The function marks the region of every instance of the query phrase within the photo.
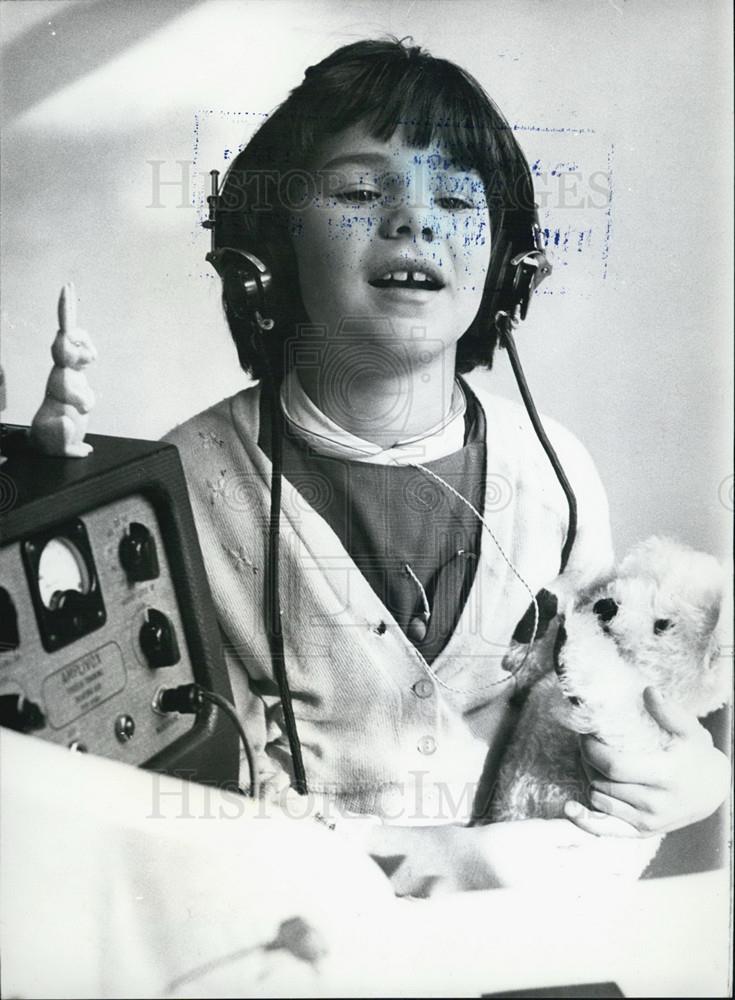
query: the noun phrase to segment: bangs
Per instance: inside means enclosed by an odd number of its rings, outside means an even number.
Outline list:
[[[313,147],[323,135],[331,135],[358,123],[363,124],[373,137],[384,141],[390,139],[398,128],[402,126],[409,145],[424,149],[436,143],[445,147],[458,168],[482,170],[498,155],[498,134],[509,128],[498,112],[493,116],[489,99],[484,108],[475,91],[456,69],[436,61],[430,71],[418,60],[403,60],[393,65],[363,66],[361,76],[338,84],[331,93],[321,92],[315,113],[303,119],[305,145]]]
[[[408,144],[421,150],[437,145],[443,148],[457,169],[478,171],[488,194],[506,195],[528,169],[507,121],[474,78],[453,63],[432,57],[418,48],[404,48],[393,42],[356,43],[354,60],[349,57],[351,45],[339,51],[339,61],[330,57],[306,72],[305,80],[275,112],[256,135],[255,144],[262,146],[263,159],[287,168],[303,168],[310,163],[321,141],[359,123],[376,139],[387,141],[401,127]]]

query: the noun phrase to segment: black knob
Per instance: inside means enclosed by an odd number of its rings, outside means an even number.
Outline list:
[[[180,660],[180,652],[173,624],[164,613],[154,608],[149,608],[146,612],[146,622],[141,626],[139,638],[142,650],[150,666],[154,668],[172,666]]]
[[[157,578],[160,572],[155,540],[147,527],[134,521],[129,526],[119,545],[119,558],[130,583],[140,582]]]
[[[38,705],[18,694],[7,694],[0,696],[0,725],[17,732],[28,733],[44,728],[46,721],[42,711]]]

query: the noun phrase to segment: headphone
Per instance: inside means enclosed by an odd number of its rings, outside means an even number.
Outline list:
[[[490,315],[501,333],[503,322],[509,320],[513,326],[526,319],[532,295],[544,279],[550,275],[552,267],[546,254],[539,224],[537,206],[527,208],[507,208],[503,210],[492,250],[487,287],[494,291],[490,304]]]
[[[201,225],[211,231],[211,247],[206,257],[221,278],[227,309],[238,319],[250,322],[255,337],[273,329],[278,308],[274,263],[278,253],[261,240],[249,239],[244,231],[237,232],[237,243],[244,242],[244,246],[229,246],[226,241],[235,232],[225,233],[225,217],[233,215],[223,207],[223,197],[219,185],[219,171],[211,170],[211,192],[207,198],[209,214]],[[537,206],[504,208],[492,250],[486,288],[490,291],[489,312],[500,334],[503,347],[506,330],[525,320],[534,291],[553,270],[545,251],[538,219]]]

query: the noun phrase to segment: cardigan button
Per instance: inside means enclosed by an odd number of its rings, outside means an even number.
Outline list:
[[[416,696],[423,699],[431,697],[434,693],[434,686],[430,680],[426,678],[422,678],[413,685],[412,689]]]
[[[425,755],[431,755],[437,750],[437,744],[435,738],[430,735],[424,735],[417,744],[419,752]]]
[[[416,616],[410,620],[406,628],[406,634],[410,641],[414,643],[421,643],[425,640],[428,630],[427,622],[420,617]]]

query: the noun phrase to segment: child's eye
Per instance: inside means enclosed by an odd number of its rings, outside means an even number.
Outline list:
[[[433,201],[438,207],[452,211],[460,211],[472,209],[474,207],[472,203],[464,199],[452,196],[440,196]]]
[[[336,196],[337,200],[344,203],[355,204],[369,204],[377,200],[381,197],[381,193],[377,190],[364,188],[354,188],[339,192]]]

